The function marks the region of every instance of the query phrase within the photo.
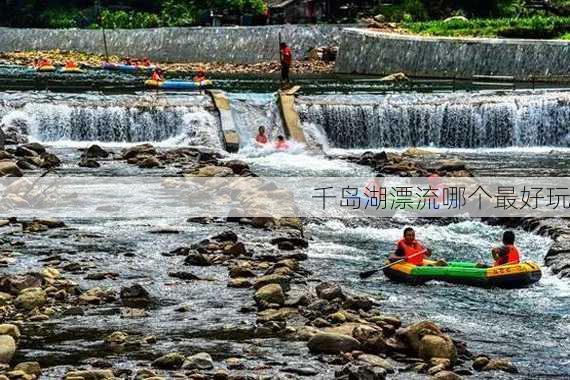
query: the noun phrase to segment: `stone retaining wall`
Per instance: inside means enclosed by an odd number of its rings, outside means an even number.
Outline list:
[[[558,80],[565,75],[570,80],[570,41],[542,40],[491,39],[424,37],[375,32],[374,31],[346,28],[342,35],[335,70],[340,73],[352,73],[385,75],[397,72],[404,72],[407,76],[442,78],[460,78],[469,79],[476,75],[512,76],[519,80],[537,79]]]

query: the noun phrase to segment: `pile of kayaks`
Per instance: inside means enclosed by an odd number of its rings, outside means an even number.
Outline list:
[[[539,281],[542,274],[539,266],[535,263],[531,261],[527,261],[516,264],[499,266],[487,268],[479,268],[476,263],[466,262],[449,262],[447,266],[436,266],[436,261],[424,260],[424,265],[420,266],[415,265],[405,262],[396,263],[384,269],[384,274],[391,280],[397,282],[402,282],[416,285],[423,284],[429,281],[442,281],[457,284],[484,287],[515,288],[520,288],[529,286]]]
[[[145,83],[145,87],[153,89],[174,90],[197,90],[204,89],[208,88],[212,86],[212,82],[209,80],[199,81],[199,82],[183,80],[166,80],[162,81],[148,80]]]

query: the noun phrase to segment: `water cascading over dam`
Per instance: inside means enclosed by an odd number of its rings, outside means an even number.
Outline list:
[[[410,94],[319,97],[304,97],[298,100],[297,107],[304,123],[316,124],[325,131],[331,147],[344,148],[370,148],[424,146],[451,148],[486,148],[528,146],[570,146],[570,94],[557,92],[547,93],[511,93],[507,95],[457,94],[427,95]]]

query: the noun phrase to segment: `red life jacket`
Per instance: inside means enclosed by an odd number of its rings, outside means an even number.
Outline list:
[[[506,254],[501,256],[497,259],[495,260],[494,265],[494,266],[498,266],[508,264],[518,264],[520,261],[520,253],[517,247],[513,245],[507,244],[509,245],[504,245],[504,247],[503,248],[507,250]]]
[[[161,76],[158,72],[154,71],[152,74],[152,80],[157,81],[163,81],[162,77]]]
[[[256,142],[260,143],[261,144],[267,144],[268,140],[266,135],[264,134],[258,134],[256,137]]]
[[[400,239],[397,244],[397,247],[403,251],[406,262],[416,265],[423,265],[423,261],[426,255],[426,248],[420,243],[416,239],[412,245],[408,245],[405,241],[405,239]],[[423,253],[416,254],[421,251]]]
[[[275,149],[280,150],[278,151],[283,151],[289,149],[289,143],[288,145],[287,141],[276,141],[275,144]]]

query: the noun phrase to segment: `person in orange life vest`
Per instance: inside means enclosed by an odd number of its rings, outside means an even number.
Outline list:
[[[201,82],[206,80],[208,78],[206,78],[204,70],[200,69],[200,71],[199,69],[194,77],[193,76],[193,81],[196,82]]]
[[[151,78],[154,81],[160,82],[164,81],[164,79],[162,71],[160,68],[161,67],[157,67],[153,70]]]
[[[420,266],[423,265],[424,258],[431,256],[431,251],[420,242],[415,239],[415,232],[413,228],[409,227],[404,229],[403,238],[397,242],[393,253],[389,256],[389,260],[392,262],[403,259],[408,263]]]
[[[288,47],[286,43],[282,42],[280,44],[280,51],[281,73],[281,81],[288,84],[290,82],[289,77],[289,72],[292,61],[292,50]]]
[[[513,231],[505,231],[502,238],[503,246],[493,248],[491,252],[493,257],[495,261],[493,266],[499,266],[503,265],[516,264],[520,263],[520,252],[514,244],[515,240],[515,235]]]
[[[289,145],[287,141],[285,140],[284,136],[280,135],[276,137],[278,138],[277,139],[274,144],[275,148],[276,149],[280,151],[284,151],[288,149],[289,149]]]
[[[265,128],[262,126],[261,125],[258,129],[258,133],[256,137],[256,143],[261,145],[266,144],[268,143],[268,139],[266,134],[265,132]]]
[[[65,68],[77,68],[78,66],[76,62],[72,60],[67,60],[65,63]]]

